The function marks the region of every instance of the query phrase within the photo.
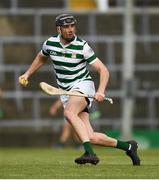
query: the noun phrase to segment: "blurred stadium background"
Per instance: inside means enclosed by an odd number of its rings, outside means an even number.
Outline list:
[[[58,139],[63,121],[62,110],[56,118],[51,117],[49,113],[49,109],[55,98],[48,96],[41,92],[38,84],[43,81],[56,85],[56,81],[54,76],[51,72],[51,67],[49,63],[35,74],[30,80],[30,85],[26,88],[19,87],[18,78],[28,67],[39,50],[44,40],[56,33],[54,22],[56,15],[66,12],[74,14],[78,21],[78,35],[88,41],[94,49],[98,57],[108,66],[110,73],[110,80],[106,94],[114,99],[114,104],[111,105],[106,102],[99,104],[99,109],[101,113],[101,117],[95,121],[95,125],[102,130],[115,137],[126,138],[136,138],[140,143],[142,148],[154,148],[159,147],[159,134],[158,130],[159,126],[159,113],[158,109],[159,103],[159,81],[158,77],[159,69],[159,0],[59,0],[0,0],[0,87],[2,91],[0,101],[0,147],[49,146]],[[92,72],[93,77],[98,80],[96,74]]]

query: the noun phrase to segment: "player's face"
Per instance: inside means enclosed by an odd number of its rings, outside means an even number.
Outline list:
[[[69,24],[71,25],[67,25],[61,26],[60,31],[61,29],[61,34],[64,39],[68,41],[70,41],[74,38],[75,32],[76,31],[75,24]]]

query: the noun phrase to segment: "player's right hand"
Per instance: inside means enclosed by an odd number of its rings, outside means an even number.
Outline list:
[[[104,101],[105,95],[105,94],[97,92],[96,93],[94,97],[95,100],[99,102],[100,102]]]
[[[21,85],[25,87],[28,85],[29,81],[28,82],[28,78],[25,74],[19,77],[19,81],[20,85]]]

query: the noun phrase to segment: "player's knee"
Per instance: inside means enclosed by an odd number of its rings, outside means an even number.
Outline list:
[[[71,122],[73,118],[73,116],[74,116],[72,112],[68,110],[64,110],[64,117],[68,120],[66,121]]]
[[[68,110],[64,110],[64,117],[67,118],[71,117],[72,116],[70,111]]]

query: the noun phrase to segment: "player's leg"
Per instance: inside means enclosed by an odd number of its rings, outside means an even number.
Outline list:
[[[106,134],[95,132],[94,131],[90,123],[89,118],[89,114],[85,112],[83,112],[79,114],[80,117],[84,124],[85,124],[87,131],[90,141],[94,144],[105,146],[112,147],[116,147],[117,143],[117,140],[106,135]]]
[[[85,150],[85,153],[82,158],[74,162],[81,164],[89,163],[96,164],[100,161],[99,160],[96,156],[92,148],[87,131],[86,127],[84,123],[80,118],[78,115],[84,110],[87,105],[87,101],[82,97],[70,97],[65,107],[64,111],[64,115],[67,120],[72,126],[76,132],[78,136],[82,142]]]
[[[84,112],[83,112],[79,115],[80,117],[84,123],[86,127],[88,134],[90,140],[92,144],[100,145],[104,146],[117,148],[125,151],[126,153],[131,159],[133,163],[133,165],[140,165],[140,160],[137,153],[137,149],[138,147],[136,142],[134,141],[127,141],[129,142],[120,141],[114,138],[112,138],[103,133],[94,132],[94,131],[91,125],[89,120],[89,116],[88,113]]]
[[[74,145],[75,149],[81,149],[82,148],[81,141],[77,134],[71,126],[72,130],[72,137],[74,141],[75,147]]]
[[[87,131],[85,130],[85,126],[83,122],[83,120],[82,122],[78,115],[86,106],[86,102],[83,97],[72,97],[74,96],[70,97],[68,101],[64,110],[64,116],[68,122],[72,125],[82,142],[89,141],[88,134],[87,136]]]

